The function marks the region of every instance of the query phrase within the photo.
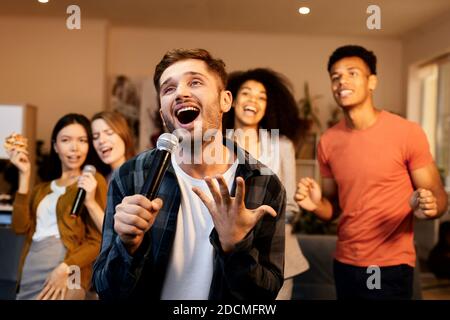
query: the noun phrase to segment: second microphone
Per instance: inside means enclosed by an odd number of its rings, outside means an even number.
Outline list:
[[[71,216],[74,217],[78,217],[83,206],[83,203],[86,195],[86,191],[82,188],[78,188],[77,194],[74,201],[71,211]],[[96,172],[96,168],[92,165],[85,165],[83,169],[82,173],[90,173],[95,176]]]

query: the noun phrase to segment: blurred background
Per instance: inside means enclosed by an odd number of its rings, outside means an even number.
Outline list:
[[[102,110],[115,109],[126,115],[137,139],[139,151],[152,147],[152,136],[158,131],[153,116],[156,109],[156,99],[152,81],[154,68],[165,52],[173,48],[204,48],[226,62],[228,72],[256,67],[269,67],[287,76],[293,85],[300,108],[304,108],[306,95],[310,97],[311,110],[303,115],[312,121],[310,136],[297,151],[297,176],[319,176],[314,150],[320,134],[339,119],[340,113],[332,97],[326,66],[329,55],[339,46],[349,44],[363,45],[377,54],[379,84],[375,94],[375,105],[421,124],[427,134],[432,151],[446,187],[450,192],[450,0],[380,0],[376,1],[354,0],[232,0],[223,1],[203,0],[106,0],[49,1],[43,4],[36,0],[0,0],[0,140],[14,131],[22,133],[29,138],[32,161],[43,164],[49,149],[50,132],[57,119],[69,112],[82,113],[89,117]],[[449,283],[435,278],[427,271],[426,258],[437,240],[440,221],[421,221],[416,224],[416,238],[421,278],[420,286],[423,298],[450,298]],[[14,170],[9,170],[6,154],[0,150],[0,193],[1,207],[0,222],[5,232],[9,222],[10,202],[16,183]],[[368,21],[375,17],[368,7],[374,3],[379,7],[380,29],[368,29]],[[334,226],[303,228],[303,233],[320,233],[333,238]],[[68,29],[77,13],[67,9],[71,4],[79,7],[80,29]],[[14,265],[5,265],[6,248],[0,247],[0,268],[11,268],[11,278],[14,273]],[[309,14],[299,14],[299,7],[309,7]],[[9,277],[7,272],[0,272],[0,280]],[[35,179],[39,181],[39,172],[35,172]],[[442,220],[449,220],[448,213]]]

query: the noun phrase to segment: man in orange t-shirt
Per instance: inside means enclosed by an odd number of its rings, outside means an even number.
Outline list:
[[[412,299],[413,271],[416,258],[413,242],[413,213],[420,218],[431,219],[441,216],[447,210],[447,197],[431,155],[426,137],[420,126],[391,113],[375,108],[371,95],[377,84],[375,55],[361,46],[345,46],[337,49],[330,57],[328,66],[334,98],[344,113],[344,119],[324,133],[320,140],[318,151],[318,159],[323,180],[321,188],[312,178],[304,178],[299,182],[295,199],[303,209],[314,212],[322,220],[330,220],[342,213],[338,227],[338,238],[334,266],[336,290],[338,299]]]

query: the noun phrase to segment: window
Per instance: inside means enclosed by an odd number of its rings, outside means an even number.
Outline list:
[[[442,175],[445,176],[450,176],[450,54],[433,61],[433,62],[420,68],[417,73],[419,81],[420,94],[419,103],[419,121],[429,140],[431,152]]]
[[[436,162],[439,168],[443,168],[445,171],[445,176],[450,176],[450,59],[447,59],[447,61],[438,65],[437,93],[437,104],[436,137]]]

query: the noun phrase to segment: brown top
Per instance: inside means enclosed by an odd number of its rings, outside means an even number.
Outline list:
[[[83,207],[79,216],[75,218],[71,217],[70,212],[78,189],[77,182],[65,188],[66,192],[59,197],[56,208],[56,215],[59,232],[63,243],[67,250],[64,261],[68,266],[75,265],[80,266],[81,274],[81,286],[86,290],[90,289],[90,284],[92,272],[92,266],[99,252],[101,240],[101,234],[97,229],[86,208]],[[19,264],[19,279],[20,279],[24,263],[32,242],[32,237],[36,229],[36,220],[37,208],[39,204],[45,196],[51,193],[50,182],[46,182],[36,185],[30,194],[26,194],[16,193],[15,200],[13,205],[12,222],[12,228],[15,234],[25,234],[25,240]],[[97,202],[104,210],[106,206],[106,199],[107,185],[105,179],[98,172],[95,176],[98,183],[95,196]]]

